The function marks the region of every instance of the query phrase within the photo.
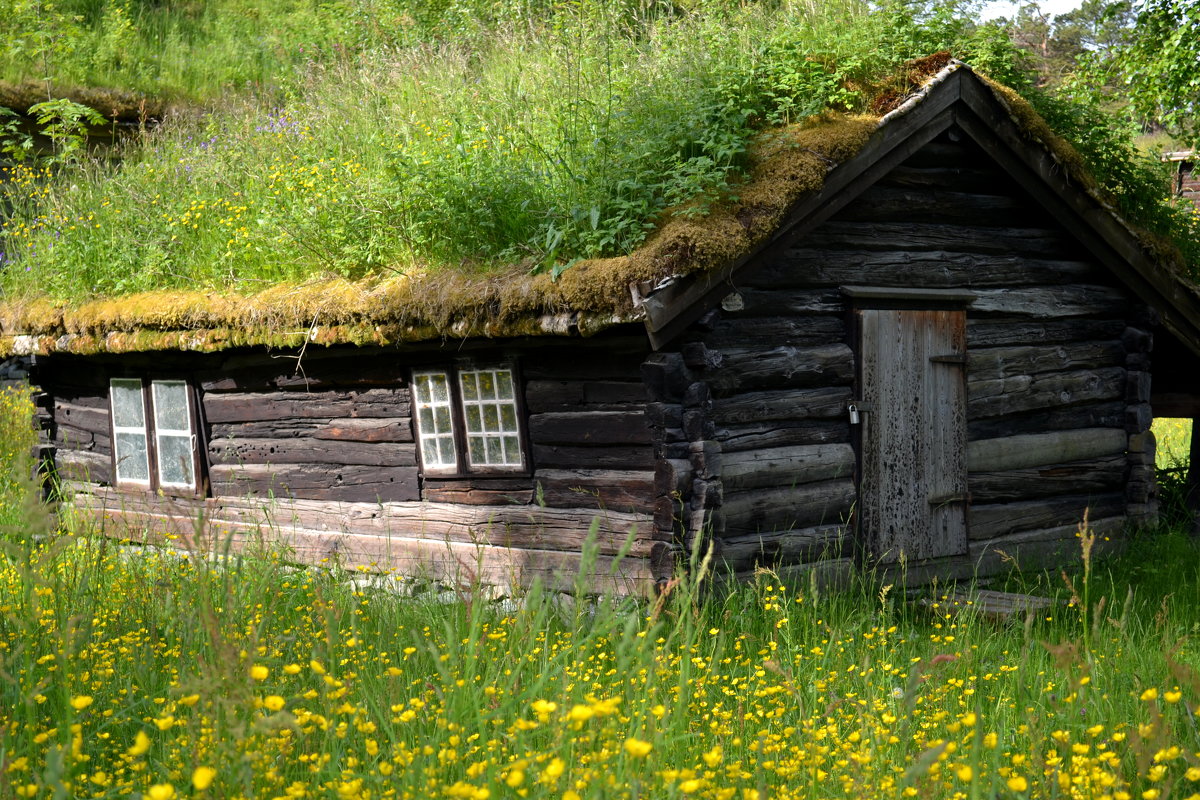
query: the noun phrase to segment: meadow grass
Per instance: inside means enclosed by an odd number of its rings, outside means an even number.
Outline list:
[[[1034,797],[1160,798],[1193,796],[1200,787],[1200,742],[1193,716],[1200,699],[1195,633],[1200,627],[1200,559],[1193,541],[1171,532],[1138,532],[1128,555],[1084,565],[1069,572],[1013,575],[1008,586],[1063,600],[1053,611],[1005,622],[989,621],[973,605],[953,614],[941,586],[925,592],[932,608],[863,572],[835,590],[808,574],[785,579],[765,571],[749,583],[717,587],[682,578],[659,600],[566,598],[532,589],[500,602],[470,583],[441,590],[414,580],[403,593],[364,588],[339,569],[297,569],[276,549],[235,556],[125,549],[69,519],[53,538],[46,519],[24,512],[24,526],[6,529],[0,572],[0,797],[69,797],[607,798]],[[4,503],[20,506],[24,471],[17,471]]]

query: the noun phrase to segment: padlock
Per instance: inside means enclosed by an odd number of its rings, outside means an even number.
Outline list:
[[[848,407],[850,425],[856,425],[860,423],[860,415],[856,404],[851,404]]]

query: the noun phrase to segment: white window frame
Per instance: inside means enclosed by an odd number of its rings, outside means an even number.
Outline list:
[[[110,408],[110,420],[112,428],[112,443],[114,464],[113,479],[119,485],[127,485],[140,486],[149,488],[152,484],[153,472],[151,462],[150,438],[148,425],[149,413],[146,402],[144,382],[137,378],[112,378],[110,382],[109,404]],[[130,456],[122,456],[119,450],[119,434],[139,434],[145,442],[143,450],[145,461],[146,480],[122,478],[120,474],[121,465]],[[142,412],[142,426],[121,426],[117,425],[113,391],[119,384],[128,389],[132,384],[136,384]]]
[[[413,370],[412,415],[422,470],[426,475],[437,478],[454,477],[501,476],[528,472],[528,459],[523,417],[524,409],[520,394],[520,379],[513,364],[463,365],[442,368]],[[507,374],[512,386],[512,397],[466,398],[466,380],[490,372],[496,380],[502,372]],[[476,463],[471,457],[471,438],[484,440],[485,455],[488,439],[499,439],[503,463]],[[421,421],[422,410],[449,406],[450,430],[427,430]],[[442,402],[425,396],[421,379],[433,375],[444,376],[448,390],[448,401]],[[448,439],[454,443],[454,464],[441,463],[440,454],[437,462],[429,463],[430,444]],[[472,430],[468,422],[469,409],[478,409],[481,430]],[[496,407],[496,431],[485,420],[487,405]],[[505,424],[503,407],[511,407],[512,425]],[[514,445],[504,442],[515,438],[515,459],[509,449]],[[435,410],[432,415],[437,426]]]
[[[110,423],[112,430],[113,476],[115,485],[151,489],[161,489],[176,493],[198,493],[201,484],[198,457],[198,442],[194,401],[191,386],[184,379],[149,379],[121,377],[110,379],[109,408]],[[183,386],[188,430],[159,428],[156,404],[156,386]],[[162,454],[161,440],[165,437],[184,438],[188,439],[191,461],[190,468],[191,482],[163,481]],[[120,464],[123,460],[118,447],[117,433],[134,433],[142,435],[146,441],[145,453],[147,480],[138,480],[120,477]],[[117,426],[112,389],[119,384],[129,388],[135,383],[141,396],[142,427]]]

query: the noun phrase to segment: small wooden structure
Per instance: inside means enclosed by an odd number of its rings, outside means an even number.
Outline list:
[[[494,580],[572,584],[587,540],[597,549],[588,577],[594,587],[634,590],[670,576],[680,551],[711,541],[719,561],[735,572],[854,558],[918,579],[992,573],[1011,560],[1030,565],[1078,558],[1077,524],[1088,509],[1093,530],[1111,538],[1156,515],[1151,401],[1163,390],[1200,398],[1200,299],[1061,159],[1032,119],[965,67],[950,65],[921,93],[884,118],[859,154],[829,169],[822,188],[801,198],[764,243],[713,268],[633,287],[634,298],[616,296],[606,325],[502,339],[416,340],[381,346],[309,346],[300,365],[258,346],[196,353],[113,345],[105,352],[72,355],[70,335],[9,340],[37,354],[46,458],[71,489],[71,503],[122,534],[143,529],[243,547],[263,536],[289,544],[298,559]]]

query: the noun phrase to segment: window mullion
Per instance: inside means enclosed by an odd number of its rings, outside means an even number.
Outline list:
[[[471,474],[475,470],[468,457],[466,424],[463,408],[463,401],[460,372],[459,368],[451,366],[448,370],[450,378],[452,427],[457,459],[457,473],[461,475]]]

